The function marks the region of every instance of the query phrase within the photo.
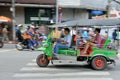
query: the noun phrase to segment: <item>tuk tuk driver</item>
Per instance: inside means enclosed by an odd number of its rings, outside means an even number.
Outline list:
[[[64,35],[65,33],[64,39],[59,42],[56,42],[56,45],[54,47],[54,55],[57,56],[58,54],[59,49],[62,48],[68,48],[72,45],[71,44],[72,37],[70,33],[70,29],[69,28],[65,28],[64,31]]]
[[[102,37],[101,37],[100,33],[101,29],[97,28],[94,30],[95,36],[95,37],[87,42],[85,46],[83,52],[82,50],[82,54],[86,54],[89,47],[96,47],[100,48],[101,46]]]

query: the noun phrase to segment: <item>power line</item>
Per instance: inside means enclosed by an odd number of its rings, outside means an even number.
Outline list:
[[[120,2],[115,0],[111,0],[119,4],[120,6]]]

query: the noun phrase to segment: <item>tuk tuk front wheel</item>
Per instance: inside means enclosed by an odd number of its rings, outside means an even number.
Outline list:
[[[47,67],[49,63],[49,61],[46,55],[42,54],[38,56],[36,60],[37,65],[40,67]]]
[[[94,57],[91,63],[91,66],[94,68],[92,69],[99,70],[104,70],[107,66],[107,62],[105,58],[101,56],[97,56],[99,57]]]

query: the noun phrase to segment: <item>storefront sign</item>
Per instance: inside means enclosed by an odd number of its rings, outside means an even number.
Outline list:
[[[37,17],[30,17],[30,20],[33,21],[40,21],[38,20],[45,21],[49,21],[49,18],[47,17],[39,17],[41,18]]]
[[[58,2],[58,6],[67,7],[76,7],[80,6],[80,1],[82,0],[74,0],[76,1],[72,0],[57,0]]]

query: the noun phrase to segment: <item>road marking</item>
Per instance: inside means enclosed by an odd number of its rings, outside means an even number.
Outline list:
[[[54,78],[52,79],[21,79],[24,80],[114,80],[111,78],[55,78],[57,79]]]
[[[32,62],[36,62],[36,59],[33,59]]]
[[[35,63],[28,63],[27,66],[37,66],[37,63],[33,62]]]
[[[50,71],[61,70],[59,71],[71,70],[69,69],[65,69],[53,68],[48,68],[50,67],[46,68],[36,67],[23,67],[23,68],[19,70],[21,71]]]
[[[16,77],[65,77],[68,76],[66,77],[73,76],[103,76],[110,75],[110,73],[108,72],[79,72],[77,73],[58,73],[54,74],[48,73],[18,73],[13,76]],[[106,80],[107,80],[107,79],[106,78]]]
[[[83,80],[114,80],[111,78],[104,78],[98,77],[101,76],[108,76],[111,74],[107,71],[97,71],[83,72],[73,72],[72,73],[71,69],[58,68],[54,68],[46,67],[47,68],[35,67],[37,66],[36,61],[36,59],[33,59],[32,62],[31,62],[25,65],[27,66],[22,68],[19,70],[23,72],[21,73],[22,72],[14,74],[13,77],[18,78],[23,78],[20,80],[80,80],[78,79]],[[41,73],[43,72],[39,73],[39,71],[46,71],[50,72],[53,71],[51,72],[56,71],[62,71],[62,73]],[[91,78],[87,78],[84,76],[92,76],[92,78],[90,77]],[[71,71],[71,72],[67,72],[67,73],[64,71]],[[85,77],[80,78],[78,77],[83,76]],[[98,76],[97,78],[94,78],[94,76]],[[76,70],[78,69],[73,69]],[[75,77],[77,76],[78,78]],[[40,78],[42,79],[37,79]],[[57,78],[58,77],[60,78]],[[73,78],[70,78],[71,77]],[[30,79],[31,78],[33,79]]]
[[[7,52],[12,51],[17,49],[11,49],[9,50],[1,50],[0,52]]]
[[[25,65],[29,66],[37,66],[37,63],[36,62],[32,62]],[[52,65],[53,65],[50,61],[49,66]]]

